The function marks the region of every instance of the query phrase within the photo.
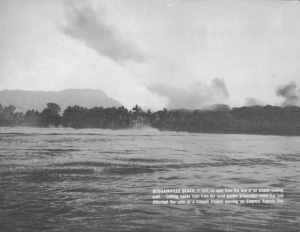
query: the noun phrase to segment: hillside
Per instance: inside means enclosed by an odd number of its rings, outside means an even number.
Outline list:
[[[119,102],[112,98],[109,98],[104,92],[100,90],[86,89],[66,89],[68,90],[56,91],[35,91],[13,90],[4,90],[0,91],[0,105],[5,106],[12,105],[16,107],[17,111],[25,111],[33,109],[41,111],[45,108],[47,103],[52,102],[57,103],[63,111],[67,106],[78,105],[89,108],[101,106],[105,108],[114,106],[117,107],[122,106]]]

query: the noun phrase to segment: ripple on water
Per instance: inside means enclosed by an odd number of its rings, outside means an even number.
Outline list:
[[[219,135],[159,132],[118,131],[53,129],[32,129],[14,128],[2,130],[0,134],[0,169],[1,231],[210,231],[295,231],[299,230],[300,178],[299,173],[300,159],[299,148],[300,138],[289,139],[278,136]],[[284,188],[284,203],[271,205],[261,204],[245,204],[241,205],[227,204],[181,205],[152,205],[152,189],[157,188],[243,188],[273,187]]]

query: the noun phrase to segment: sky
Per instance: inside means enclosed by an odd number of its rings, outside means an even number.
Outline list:
[[[300,1],[254,0],[217,1],[203,0],[80,0],[0,0],[0,90],[9,89],[56,91],[66,89],[100,89],[129,108],[137,104],[143,108],[156,110],[164,108],[173,109],[177,108],[200,109],[213,104],[226,104],[232,107],[238,107],[246,105],[300,105],[299,75],[300,71]]]

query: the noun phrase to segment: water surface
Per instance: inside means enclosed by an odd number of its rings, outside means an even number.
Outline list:
[[[7,231],[300,231],[300,137],[243,135],[194,134],[170,132],[159,132],[151,129],[118,131],[92,129],[88,130],[24,128],[0,128],[0,231]],[[152,189],[165,188],[264,188],[284,188],[284,204],[256,205],[215,204],[195,205],[152,205]]]

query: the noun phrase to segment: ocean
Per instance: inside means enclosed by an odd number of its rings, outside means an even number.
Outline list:
[[[160,132],[152,128],[137,130],[116,130],[53,128],[0,128],[0,231],[157,231],[300,231],[300,137],[220,134],[195,134],[179,132]],[[175,200],[176,190],[183,191],[183,189],[191,191],[226,189],[283,189],[282,203],[247,203],[243,204],[205,203],[205,199],[198,199],[200,203],[162,204],[163,201]],[[175,191],[166,197],[165,190]]]

